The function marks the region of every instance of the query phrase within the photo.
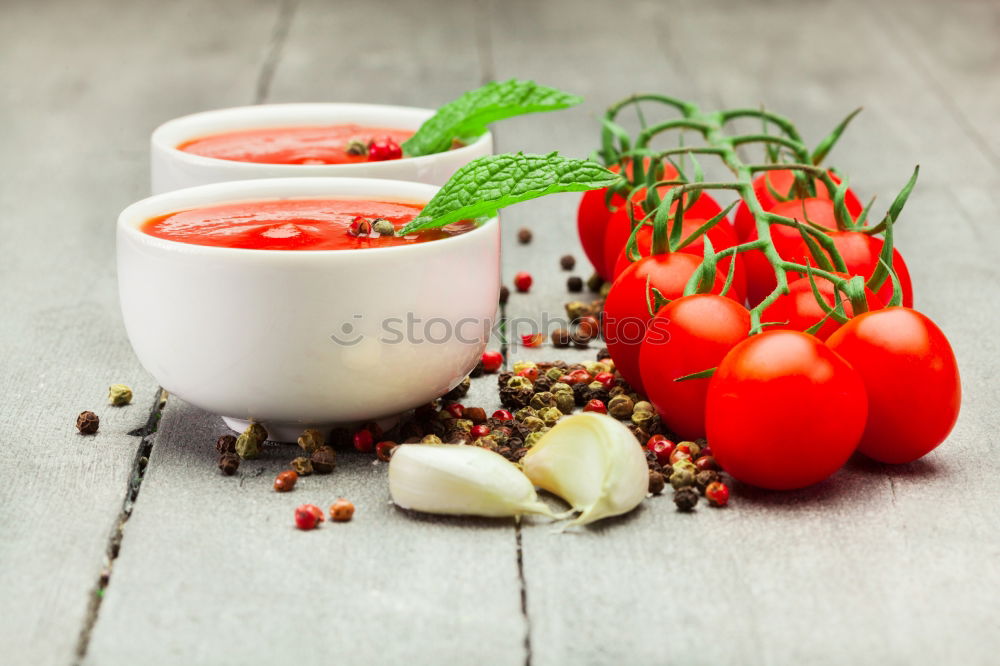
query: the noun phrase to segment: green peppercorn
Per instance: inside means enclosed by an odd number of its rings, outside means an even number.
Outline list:
[[[696,460],[699,456],[702,449],[701,445],[694,441],[683,441],[678,443],[678,446],[683,445],[687,445],[690,451],[691,459]]]
[[[314,470],[311,460],[305,457],[295,457],[290,463],[290,467],[297,472],[298,476],[308,476],[312,474]]]
[[[649,481],[648,490],[650,494],[655,495],[661,494],[665,488],[666,482],[662,473],[651,470],[649,472]]]
[[[515,411],[513,415],[515,421],[523,421],[527,418],[537,416],[537,413],[535,409],[529,406],[530,407],[524,407]]]
[[[574,395],[571,389],[567,390],[561,390],[554,393],[557,408],[564,414],[571,414],[574,410],[576,405]]]
[[[686,512],[694,509],[698,502],[699,498],[698,493],[693,489],[689,487],[676,489],[674,495],[674,502],[678,510]]]
[[[372,226],[372,231],[382,236],[391,236],[395,234],[395,228],[389,220],[379,217],[374,220]]]
[[[260,443],[258,439],[247,432],[243,432],[236,438],[235,449],[240,458],[245,459],[253,459],[258,457],[260,452]]]
[[[589,361],[583,363],[583,367],[587,370],[587,372],[593,376],[605,372],[610,372],[609,366],[602,362],[597,362]]]
[[[419,441],[423,444],[442,444],[443,440],[438,436],[433,434],[430,434],[425,436]]]
[[[551,385],[550,390],[553,394],[560,392],[568,392],[572,393],[572,386],[566,383],[557,381]],[[564,372],[563,368],[558,370],[562,373]]]
[[[318,474],[327,474],[332,473],[336,465],[336,453],[332,447],[324,445],[313,451],[310,457],[310,461],[314,472]]]
[[[368,151],[368,143],[356,138],[352,138],[348,143],[346,147],[346,152],[348,155],[357,156],[367,155]]]
[[[546,392],[535,393],[531,399],[529,404],[531,408],[538,410],[555,407],[557,403],[553,394],[550,392],[544,391]]]
[[[634,406],[632,401],[628,396],[619,394],[611,398],[608,403],[608,410],[609,414],[618,419],[627,419],[632,416]]]
[[[634,424],[643,429],[649,431],[654,422],[659,418],[654,412],[645,410],[640,410],[636,404],[633,408],[631,419]],[[640,402],[639,404],[649,404]]]
[[[522,420],[522,424],[529,432],[536,432],[545,426],[545,422],[539,417],[532,416]]]
[[[473,445],[493,451],[496,451],[501,447],[493,435],[486,435],[473,440]]]
[[[507,381],[507,388],[518,389],[525,389],[533,390],[533,383],[527,377],[515,375]]]
[[[525,447],[530,448],[536,444],[544,435],[544,432],[531,432],[525,440]]]
[[[313,429],[307,429],[298,437],[297,442],[300,447],[309,455],[325,443],[325,439],[323,435],[319,430]]]
[[[251,420],[246,431],[250,435],[257,439],[258,443],[266,442],[269,436],[265,428],[261,424]]]
[[[539,411],[539,418],[549,427],[554,426],[563,415],[563,412],[556,407],[550,407]]]
[[[121,384],[114,384],[109,387],[109,403],[114,406],[122,406],[127,405],[132,401],[133,395],[132,391],[127,385]]]
[[[558,367],[553,367],[546,370],[545,375],[548,379],[553,382],[557,382],[563,373],[562,369]],[[554,392],[557,384],[553,384],[552,388],[550,390]]]
[[[605,283],[603,278],[599,274],[595,272],[587,280],[587,286],[589,290],[595,293],[599,292],[602,288]]]
[[[570,321],[574,321],[582,317],[590,315],[592,311],[590,306],[585,303],[578,301],[572,301],[565,304],[565,311]]]
[[[522,360],[514,362],[512,370],[515,375],[523,371],[529,371],[536,370],[539,368],[535,362]]]

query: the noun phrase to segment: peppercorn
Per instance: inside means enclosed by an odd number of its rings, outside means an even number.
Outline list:
[[[296,526],[300,529],[306,531],[314,529],[319,523],[324,521],[324,515],[321,509],[314,505],[307,504],[299,506],[295,509],[294,516]]]
[[[507,459],[508,461],[512,461],[513,453],[513,449],[507,446],[501,446],[495,451],[500,455]]]
[[[375,450],[377,458],[384,462],[389,462],[389,461],[397,446],[395,442],[387,440],[383,440],[376,445]]]
[[[455,419],[462,418],[464,413],[464,406],[459,403],[453,403],[446,406],[442,411],[445,412]]]
[[[81,434],[92,434],[96,433],[99,427],[99,417],[94,413],[90,411],[85,411],[80,413],[76,421],[76,426]]]
[[[597,362],[605,362],[605,359],[610,359],[610,353],[607,347],[602,347],[597,351],[596,358]]]
[[[512,370],[516,376],[526,377],[533,382],[539,376],[539,368],[535,362],[521,360],[523,361],[516,361],[513,365]]]
[[[530,432],[536,432],[545,427],[545,421],[537,416],[529,416],[521,421],[521,425]]]
[[[542,410],[539,412],[539,416],[545,424],[546,426],[553,427],[564,414],[557,408],[553,406]]]
[[[587,282],[587,286],[589,290],[595,293],[600,291],[604,284],[604,280],[599,274],[595,272],[588,278]]]
[[[505,421],[509,421],[513,419],[513,416],[510,411],[503,409],[499,409],[492,412],[491,418],[500,420]]]
[[[648,440],[646,444],[647,450],[655,455],[657,461],[662,465],[666,465],[670,464],[669,458],[675,447],[674,443],[667,439],[661,435],[653,435]]]
[[[576,337],[585,342],[588,342],[594,339],[599,335],[600,327],[598,320],[592,315],[586,315],[581,317],[576,324],[575,332]]]
[[[348,229],[348,234],[356,237],[369,236],[372,228],[371,221],[363,217],[357,216],[352,221]]]
[[[515,274],[514,281],[515,288],[520,292],[528,292],[533,282],[533,279],[530,273],[522,271]]]
[[[511,461],[516,463],[520,461],[528,451],[528,447],[520,446],[518,447],[512,447],[513,451],[511,457]]]
[[[709,455],[702,455],[695,460],[695,465],[700,470],[715,470],[719,469],[718,464],[713,456]]]
[[[354,504],[343,498],[338,498],[330,507],[330,516],[332,521],[337,522],[346,522],[351,520],[355,511]]]
[[[563,270],[572,270],[575,266],[576,261],[573,255],[566,254],[568,255],[563,255],[560,259],[560,265]]]
[[[510,438],[512,433],[511,428],[503,426],[490,429],[489,435],[500,445],[505,445]]]
[[[347,145],[345,151],[348,155],[357,156],[367,155],[368,151],[368,143],[356,138],[352,138]]]
[[[109,403],[114,406],[123,406],[127,405],[132,401],[133,395],[132,391],[127,385],[121,384],[114,384],[109,387]]]
[[[425,444],[442,444],[443,441],[438,435],[430,434],[424,436],[420,441],[420,443]]]
[[[541,346],[544,341],[544,335],[541,333],[529,333],[521,335],[521,342],[524,347],[533,348]]]
[[[218,462],[218,466],[223,475],[230,476],[234,475],[237,471],[240,464],[240,457],[234,453],[226,452],[221,455]]]
[[[275,479],[273,486],[276,492],[287,492],[293,490],[298,478],[297,472],[293,470],[285,470],[278,473]]]
[[[598,400],[607,406],[610,399],[608,392],[604,385],[596,381],[588,384],[584,393],[584,396],[587,401]]]
[[[707,487],[711,484],[719,481],[720,477],[716,471],[712,470],[699,470],[695,476],[695,484],[701,493],[704,494]]]
[[[666,483],[662,473],[656,471],[650,470],[649,475],[648,492],[654,495],[658,495],[662,493],[665,487]]]
[[[543,392],[535,393],[532,397],[529,404],[532,409],[539,410],[556,406],[555,398],[551,392],[545,391]]]
[[[493,451],[497,451],[500,447],[499,443],[491,434],[474,439],[472,442],[473,445]]]
[[[556,391],[553,394],[555,398],[557,408],[564,414],[570,414],[573,412],[576,405],[572,389]]]
[[[237,440],[235,436],[231,435],[222,435],[217,439],[215,447],[217,452],[220,454],[227,453],[236,453],[235,445]]]
[[[560,328],[553,331],[550,335],[550,340],[553,346],[559,348],[563,348],[568,347],[571,343],[571,336],[570,331],[564,328]]]
[[[447,400],[456,400],[465,396],[469,391],[471,384],[469,377],[465,377],[460,383],[449,391],[444,397]]]
[[[553,383],[548,377],[544,375],[533,381],[533,388],[536,393],[543,392],[551,392],[551,388]]]
[[[235,445],[235,449],[240,458],[245,459],[253,459],[258,457],[260,452],[259,439],[249,434],[249,429],[237,437]]]
[[[699,497],[697,492],[689,487],[686,487],[675,490],[674,495],[674,502],[678,510],[686,512],[694,509],[698,502]]]
[[[315,450],[310,457],[313,469],[318,474],[327,474],[332,473],[336,465],[336,452],[332,447],[324,445]]]
[[[507,303],[510,295],[510,291],[508,287],[501,285],[499,292],[499,304],[502,305]]]
[[[251,420],[245,432],[252,436],[257,440],[258,444],[261,444],[268,440],[269,435],[265,428],[258,422]]]
[[[517,238],[520,244],[527,244],[531,242],[533,235],[530,229],[526,228],[520,228],[517,234]]]
[[[321,446],[325,445],[325,440],[323,435],[319,430],[313,429],[307,429],[298,437],[297,442],[300,447],[308,454],[310,454]]]
[[[631,419],[634,424],[648,431],[650,430],[650,425],[658,418],[654,411],[642,409],[641,410],[640,405],[647,405],[650,403],[642,402],[634,404]]]
[[[446,433],[452,438],[462,435],[469,436],[473,427],[473,421],[466,419],[453,419],[448,422]]]
[[[392,223],[388,220],[384,218],[376,218],[372,225],[372,231],[382,236],[391,236],[395,235],[395,229]]]
[[[490,373],[498,372],[503,363],[503,355],[498,351],[486,351],[482,354],[480,362],[485,372]]]
[[[636,439],[641,443],[647,442],[650,436],[648,432],[633,423],[627,423],[626,426]]]
[[[686,444],[692,460],[695,460],[701,456],[702,446],[696,442],[692,441],[685,441],[680,444]]]
[[[691,457],[686,446],[677,445],[670,454],[669,458],[669,462],[673,464],[684,461],[691,462]]]
[[[587,402],[584,394],[587,389],[587,385],[582,383],[572,383],[572,389],[574,396],[574,401],[576,406],[584,406]]]
[[[726,506],[729,500],[729,489],[724,483],[718,482],[713,482],[706,487],[705,495],[711,505],[720,508]]]
[[[290,463],[290,467],[300,476],[308,476],[312,474],[314,470],[311,460],[306,457],[295,457]]]
[[[578,301],[572,301],[565,304],[564,307],[568,318],[572,323],[586,316],[590,316],[592,312],[590,306],[585,303]]]
[[[587,402],[583,408],[583,412],[593,412],[603,414],[607,414],[607,408],[604,403],[597,399],[592,399]]]
[[[633,402],[627,395],[617,395],[609,398],[608,409],[610,415],[619,419],[627,419],[631,417],[633,412]]]
[[[543,437],[545,433],[541,431],[530,433],[525,439],[525,444],[526,448],[531,448]]]
[[[568,291],[572,293],[578,293],[582,291],[584,284],[581,278],[577,276],[571,276],[567,279],[566,286]]]
[[[526,406],[529,402],[533,394],[533,386],[531,381],[524,377],[515,376],[510,378],[505,385],[500,390],[500,401],[505,407],[512,408],[518,408]]]

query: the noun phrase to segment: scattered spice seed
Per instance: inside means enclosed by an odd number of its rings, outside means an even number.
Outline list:
[[[338,498],[330,507],[330,516],[333,521],[338,522],[346,522],[351,520],[355,511],[354,504],[343,498]]]
[[[563,348],[568,347],[571,343],[571,336],[569,330],[564,328],[560,328],[553,331],[550,335],[550,340],[553,346],[559,348]]]
[[[235,453],[236,451],[235,445],[236,445],[237,438],[230,434],[220,436],[217,440],[215,447],[217,452],[220,454],[229,453]]]
[[[336,453],[332,447],[325,445],[320,447],[311,454],[310,461],[314,472],[321,474],[327,474],[332,473],[336,465]]]
[[[523,334],[521,337],[522,345],[526,347],[532,348],[541,346],[544,340],[544,336],[540,333],[532,333],[528,334]]]
[[[583,281],[580,277],[576,276],[570,276],[567,280],[567,290],[572,293],[577,293],[582,291],[584,285]]]
[[[230,476],[234,475],[238,470],[240,463],[240,459],[237,454],[230,452],[226,452],[221,455],[218,462],[218,466],[223,475]]]
[[[454,404],[447,405],[445,409],[453,418],[458,419],[463,418],[464,412],[464,406],[459,403],[452,403]]]
[[[657,461],[660,465],[665,466],[672,464],[670,460],[670,455],[674,451],[675,444],[662,435],[653,435],[648,440],[646,446],[647,450],[651,452],[655,455]]]
[[[462,381],[442,397],[447,400],[457,400],[465,396],[471,387],[471,381],[467,375]]]
[[[530,273],[526,272],[517,272],[514,277],[514,284],[516,289],[521,293],[528,292],[533,283],[533,279]]]
[[[517,234],[517,238],[520,244],[527,244],[532,241],[533,235],[530,229],[526,228],[521,228]]]
[[[484,371],[488,373],[495,373],[500,369],[503,363],[503,355],[498,351],[486,351],[482,354],[481,361]]]
[[[702,455],[695,460],[695,465],[700,470],[718,470],[719,468],[718,464],[713,456],[709,455]]]
[[[368,236],[371,234],[372,228],[371,221],[365,218],[359,216],[354,218],[348,229],[348,234],[355,237]]]
[[[662,493],[665,487],[666,482],[662,473],[650,469],[649,474],[649,492],[653,495],[658,495]]]
[[[395,441],[385,440],[378,443],[375,448],[376,455],[378,459],[384,462],[389,462],[390,459],[397,445]]]
[[[603,414],[607,414],[607,408],[605,404],[601,401],[597,399],[592,399],[587,402],[583,409],[584,412],[594,412]]]
[[[590,291],[596,293],[600,292],[604,284],[604,280],[599,274],[595,272],[588,278],[587,282],[587,286]]]
[[[728,504],[729,496],[729,490],[727,486],[720,482],[715,482],[708,485],[705,493],[706,497],[711,505],[717,507],[724,507]]]
[[[402,150],[399,144],[389,137],[372,140],[368,146],[368,157],[369,161],[382,161],[398,159],[402,158]]]
[[[697,504],[699,499],[698,493],[690,487],[686,487],[675,490],[674,496],[674,502],[678,510],[685,512],[692,511]]]
[[[109,387],[109,403],[114,406],[123,406],[128,405],[132,401],[133,395],[132,391],[127,385],[121,384],[114,384]]]
[[[94,413],[90,411],[85,411],[80,413],[76,421],[76,426],[81,434],[93,434],[97,432],[99,427],[99,417]]]
[[[307,429],[298,437],[297,442],[300,447],[308,454],[310,454],[320,447],[324,445],[325,439],[323,435],[319,430],[313,429]]]
[[[392,223],[388,220],[384,218],[376,218],[372,225],[372,231],[381,236],[391,236],[395,235],[395,229]]]
[[[671,485],[676,489],[693,486],[695,483],[695,474],[692,469],[686,466],[674,465],[670,478]]]
[[[509,299],[510,291],[507,286],[501,285],[499,292],[499,304],[506,304]]]
[[[484,423],[487,419],[486,413],[484,409],[480,407],[467,407],[464,411],[464,417],[470,420],[475,424],[479,424]]]
[[[311,460],[305,457],[295,457],[290,463],[291,468],[300,476],[308,476],[312,474],[314,470]]]
[[[497,419],[505,421],[509,421],[513,419],[513,416],[510,411],[503,409],[499,409],[494,411],[491,417]]]
[[[304,504],[295,509],[294,517],[296,526],[298,529],[307,531],[315,528],[319,523],[324,521],[324,515],[321,509],[314,505],[308,504]]]
[[[715,470],[701,470],[696,473],[695,478],[695,484],[701,493],[705,494],[707,487],[720,480],[720,476]]]
[[[624,420],[631,418],[633,411],[633,401],[626,395],[620,394],[611,397],[608,403],[608,411],[613,417]]]
[[[470,435],[474,438],[479,438],[484,437],[490,435],[491,431],[487,425],[483,424],[473,426],[470,430]]]
[[[572,270],[575,266],[576,261],[573,255],[568,254],[564,255],[560,258],[560,265],[563,270]]]
[[[368,150],[368,143],[357,138],[353,138],[348,143],[345,151],[348,155],[357,156],[367,155]]]
[[[288,492],[293,490],[298,478],[297,472],[293,470],[285,470],[278,473],[275,479],[273,486],[276,492]]]
[[[254,459],[258,457],[260,452],[259,445],[259,441],[256,437],[249,433],[249,429],[237,436],[235,447],[236,453],[243,459]]]
[[[372,432],[367,429],[362,429],[354,433],[352,443],[353,447],[358,451],[363,453],[367,453],[373,451],[374,439]]]

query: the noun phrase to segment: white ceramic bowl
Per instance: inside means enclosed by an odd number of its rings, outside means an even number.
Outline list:
[[[486,345],[498,304],[500,243],[498,219],[458,236],[411,245],[361,250],[309,251],[252,250],[203,246],[160,239],[137,229],[148,218],[190,208],[229,202],[290,197],[359,197],[388,200],[429,201],[438,187],[410,182],[372,179],[298,178],[231,182],[184,189],[150,197],[124,209],[117,224],[117,260],[120,301],[127,333],[140,362],[166,390],[197,406],[224,417],[237,430],[249,418],[262,422],[277,441],[293,441],[304,428],[387,418],[434,399],[454,387],[473,369]],[[415,322],[407,333],[407,315]]]
[[[435,112],[429,109],[383,105],[340,103],[302,103],[248,106],[208,111],[170,120],[157,128],[151,136],[151,185],[154,194],[197,185],[247,179],[289,177],[357,177],[395,179],[443,185],[456,170],[470,161],[491,154],[493,149],[492,135],[488,132],[469,145],[442,153],[398,160],[332,165],[298,165],[253,163],[210,158],[178,150],[177,146],[189,140],[224,132],[259,128],[305,126],[347,123],[415,130]]]

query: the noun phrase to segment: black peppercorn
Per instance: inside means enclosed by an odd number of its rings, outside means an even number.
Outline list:
[[[468,392],[471,385],[471,380],[467,377],[455,387],[448,392],[444,397],[447,400],[457,400],[465,396]]]
[[[515,449],[511,457],[512,462],[517,462],[521,460],[528,451],[528,447],[521,447]]]
[[[579,329],[575,329],[571,334],[570,338],[574,345],[579,348],[584,348],[588,347],[591,338],[585,335],[581,334]]]
[[[699,499],[698,493],[693,489],[689,487],[684,487],[674,491],[674,502],[678,510],[686,512],[694,509]]]
[[[611,357],[610,353],[607,347],[601,347],[597,352],[596,358],[599,362]]]
[[[550,335],[550,339],[553,346],[559,348],[564,348],[569,346],[571,342],[571,336],[569,331],[564,328],[560,328],[553,331]]]
[[[499,293],[499,304],[506,304],[509,298],[510,292],[509,288],[505,286],[501,286]]]
[[[522,228],[518,231],[517,238],[520,244],[527,244],[531,242],[533,235],[530,229],[526,228]]]
[[[76,421],[76,426],[81,434],[92,434],[96,433],[99,427],[99,417],[94,413],[90,411],[83,411],[78,417]]]
[[[607,390],[603,384],[595,381],[587,385],[584,391],[584,398],[586,402],[590,402],[592,400],[598,400],[607,405],[610,398]]]
[[[502,388],[506,386],[509,380],[514,376],[512,372],[506,371],[500,372],[497,376],[497,380],[498,388]]]
[[[236,453],[228,452],[221,455],[218,462],[218,466],[222,474],[228,476],[234,475],[238,470],[240,463],[240,458]]]
[[[588,278],[587,282],[587,286],[589,290],[595,293],[599,293],[604,284],[604,280],[598,273],[594,273]]]
[[[587,400],[584,395],[588,385],[581,383],[572,384],[572,389],[574,397],[574,401],[577,406],[582,406],[586,404]]]
[[[484,366],[481,360],[480,360],[473,369],[470,373],[470,378],[477,378],[483,375],[485,371]]]
[[[563,255],[560,259],[560,265],[562,269],[567,270],[572,270],[575,266],[575,259],[572,255],[566,254],[568,255]]]
[[[536,393],[541,392],[545,392],[550,391],[553,381],[546,376],[542,375],[536,379],[533,383],[533,388]]]
[[[695,484],[700,492],[704,494],[707,486],[712,483],[719,481],[720,477],[716,471],[708,469],[700,471],[695,474]]]
[[[651,470],[649,472],[649,484],[648,489],[651,494],[658,495],[664,490],[666,483],[662,473]]]
[[[329,446],[321,446],[311,453],[310,459],[314,472],[320,474],[328,474],[332,472],[336,465],[336,454],[333,448]]]
[[[509,379],[506,385],[500,389],[500,400],[503,405],[510,409],[517,409],[528,405],[534,392],[532,382],[524,377],[518,377],[516,376]]]
[[[576,276],[570,276],[567,280],[567,290],[572,293],[578,293],[582,291],[584,285],[583,281],[580,277]]]
[[[236,437],[232,435],[221,435],[216,442],[216,451],[220,454],[231,453],[235,453]]]

